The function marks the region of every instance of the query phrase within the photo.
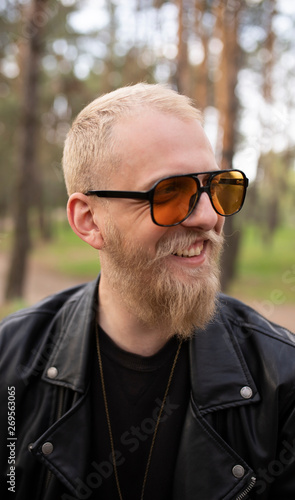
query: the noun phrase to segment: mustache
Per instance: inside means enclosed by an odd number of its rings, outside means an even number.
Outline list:
[[[184,250],[195,243],[198,240],[202,240],[210,242],[214,250],[218,250],[222,248],[224,242],[224,238],[223,234],[217,234],[214,230],[206,231],[199,231],[187,230],[185,233],[175,234],[172,236],[165,236],[163,239],[159,240],[156,250],[156,256],[155,260],[157,260],[175,253],[180,250]]]

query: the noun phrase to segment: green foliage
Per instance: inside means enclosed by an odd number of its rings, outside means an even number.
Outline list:
[[[294,197],[295,187],[295,172],[292,164],[294,159],[290,157],[290,151],[283,154],[278,155],[271,152],[261,157],[259,164],[257,177],[255,181],[251,183],[247,193],[245,204],[240,216],[240,221],[247,226],[250,222],[260,227],[260,236],[266,244],[270,245],[277,229],[281,226],[285,226],[295,227],[295,201]]]
[[[245,227],[243,234],[243,240],[237,264],[238,273],[236,278],[229,290],[229,294],[247,299],[267,299],[271,296],[272,292],[278,290],[282,292],[285,302],[295,303],[295,227],[281,227],[275,232],[271,244],[266,244],[263,237],[260,226],[253,226]]]
[[[63,222],[54,223],[52,238],[49,242],[40,241],[36,243],[31,257],[42,264],[49,270],[57,271],[67,276],[85,279],[85,281],[94,279],[100,270],[98,252],[84,242],[73,232],[66,220],[65,221]]]

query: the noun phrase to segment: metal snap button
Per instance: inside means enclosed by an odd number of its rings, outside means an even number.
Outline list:
[[[241,396],[245,399],[250,399],[252,397],[253,393],[252,389],[248,386],[245,386],[241,388],[240,392]]]
[[[42,452],[44,455],[48,455],[52,453],[53,451],[53,444],[50,442],[45,442],[42,446]]]
[[[47,370],[47,374],[48,378],[53,379],[55,379],[57,377],[58,373],[58,371],[56,367],[51,367]]]
[[[243,477],[245,473],[245,470],[243,466],[239,465],[235,465],[232,469],[232,473],[234,476],[235,477],[239,479]]]

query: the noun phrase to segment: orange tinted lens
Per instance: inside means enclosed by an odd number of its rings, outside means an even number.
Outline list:
[[[245,193],[245,181],[242,173],[235,171],[229,171],[217,175],[212,179],[210,188],[212,200],[215,208],[221,215],[231,215],[239,211],[243,202]]]
[[[185,177],[173,177],[173,178],[162,180],[156,187],[153,200],[153,213],[154,219],[158,224],[165,225],[172,225],[183,221],[190,212],[193,206],[197,191],[197,185],[193,178]]]

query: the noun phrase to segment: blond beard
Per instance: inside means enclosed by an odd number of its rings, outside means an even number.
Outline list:
[[[142,247],[125,240],[116,226],[109,221],[106,230],[104,251],[108,261],[106,278],[113,289],[120,294],[122,301],[127,309],[141,321],[150,328],[159,327],[170,337],[176,335],[183,339],[191,337],[195,329],[203,329],[213,317],[216,306],[216,296],[220,286],[219,258],[223,244],[223,236],[218,234],[214,231],[204,232],[189,230],[159,240],[156,251],[156,257],[151,259]],[[184,269],[179,277],[174,269],[167,265],[166,258],[178,250],[187,248],[198,239],[208,240],[210,247],[207,258],[207,262],[201,266],[193,269]]]

